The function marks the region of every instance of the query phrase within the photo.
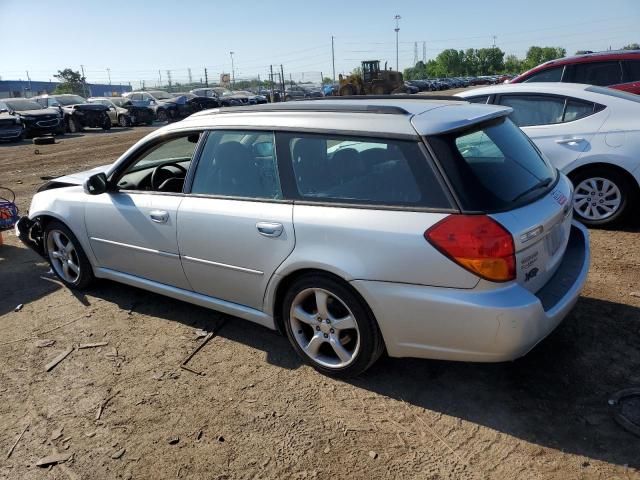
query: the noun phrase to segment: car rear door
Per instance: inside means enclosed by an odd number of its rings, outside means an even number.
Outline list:
[[[592,140],[608,116],[608,112],[599,110],[600,106],[575,98],[559,95],[524,93],[504,94],[498,96],[494,102],[513,108],[513,112],[510,116],[513,122],[517,125],[529,136],[555,167],[561,170],[576,160],[585,151],[590,149]]]
[[[294,248],[295,240],[292,217],[293,213],[293,202],[283,200],[276,162],[273,131],[214,130],[209,133],[190,184],[189,191],[179,208],[177,234],[183,269],[194,291],[215,298],[261,310],[267,283],[278,266],[284,261]]]

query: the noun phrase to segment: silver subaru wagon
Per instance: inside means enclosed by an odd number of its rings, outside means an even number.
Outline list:
[[[554,329],[574,306],[587,276],[589,261],[588,231],[572,219],[572,186],[566,177],[553,168],[527,138],[507,117],[512,109],[443,99],[373,98],[365,97],[311,101],[205,111],[155,131],[134,145],[112,165],[56,179],[41,187],[33,199],[29,214],[18,222],[17,233],[23,241],[48,259],[61,281],[70,288],[85,288],[96,278],[110,279],[230,314],[285,333],[298,355],[322,373],[340,376],[360,374],[386,351],[389,356],[488,362],[512,360],[525,354]]]

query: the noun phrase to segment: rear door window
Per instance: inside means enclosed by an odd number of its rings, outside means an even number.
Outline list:
[[[526,136],[511,120],[502,118],[481,124],[466,130],[427,137],[427,141],[433,149],[456,193],[463,209],[469,211],[495,212],[516,208],[518,205],[528,203],[549,189],[556,179],[556,171],[542,157]]]
[[[559,67],[549,68],[542,71],[534,74],[527,78],[524,82],[560,82],[562,79],[563,68],[565,68],[561,66]]]
[[[277,147],[279,154],[286,153],[293,176],[294,197],[311,201],[397,206],[416,206],[434,208],[452,208],[435,173],[431,168],[418,143],[406,141],[315,134],[277,133]]]
[[[598,62],[580,63],[573,65],[572,82],[579,83],[590,84],[600,86],[606,86],[618,84],[622,82],[622,72],[620,62],[616,61],[610,61],[606,62]]]
[[[636,82],[640,81],[640,60],[627,60],[623,61],[624,69],[625,70],[624,77],[624,82]]]
[[[514,123],[521,127],[536,125],[544,125],[558,123],[562,122],[564,106],[564,97],[540,95],[504,95],[500,97],[499,104],[512,107],[513,111],[510,116]]]

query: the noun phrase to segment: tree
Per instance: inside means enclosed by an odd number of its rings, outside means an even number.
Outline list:
[[[636,50],[640,49],[640,44],[636,43],[632,43],[623,47],[624,50]]]
[[[477,73],[481,75],[492,75],[503,71],[504,67],[504,52],[500,49],[496,47],[491,48],[484,48],[476,50],[477,66]]]
[[[325,84],[333,84],[334,82],[332,78],[328,77],[324,77],[322,80],[322,83]]]
[[[69,93],[79,95],[86,95],[86,78],[81,75],[80,73],[69,68],[63,70],[59,70],[57,74],[53,75],[61,82],[57,86],[54,92],[56,94],[60,94]]]
[[[504,63],[504,72],[512,74],[520,73],[522,70],[522,61],[515,55],[511,54],[506,56]]]
[[[536,66],[551,60],[566,56],[566,49],[559,47],[545,47],[533,46],[528,49],[525,60],[523,62],[523,69],[528,70]]]

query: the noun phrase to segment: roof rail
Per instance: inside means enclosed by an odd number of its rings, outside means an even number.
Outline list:
[[[410,113],[402,107],[391,105],[352,105],[321,104],[320,102],[306,103],[292,101],[292,102],[260,104],[262,105],[242,106],[232,107],[216,109],[207,113],[214,114],[221,114],[245,112],[271,112],[275,111],[290,112],[302,111],[317,112],[358,113],[390,114],[403,115]]]
[[[363,95],[341,96],[332,96],[309,98],[304,100],[312,100],[316,101],[329,100],[423,100],[428,101],[428,100],[451,101],[468,102],[464,98],[444,95],[430,95],[408,94],[393,94],[389,95]]]

